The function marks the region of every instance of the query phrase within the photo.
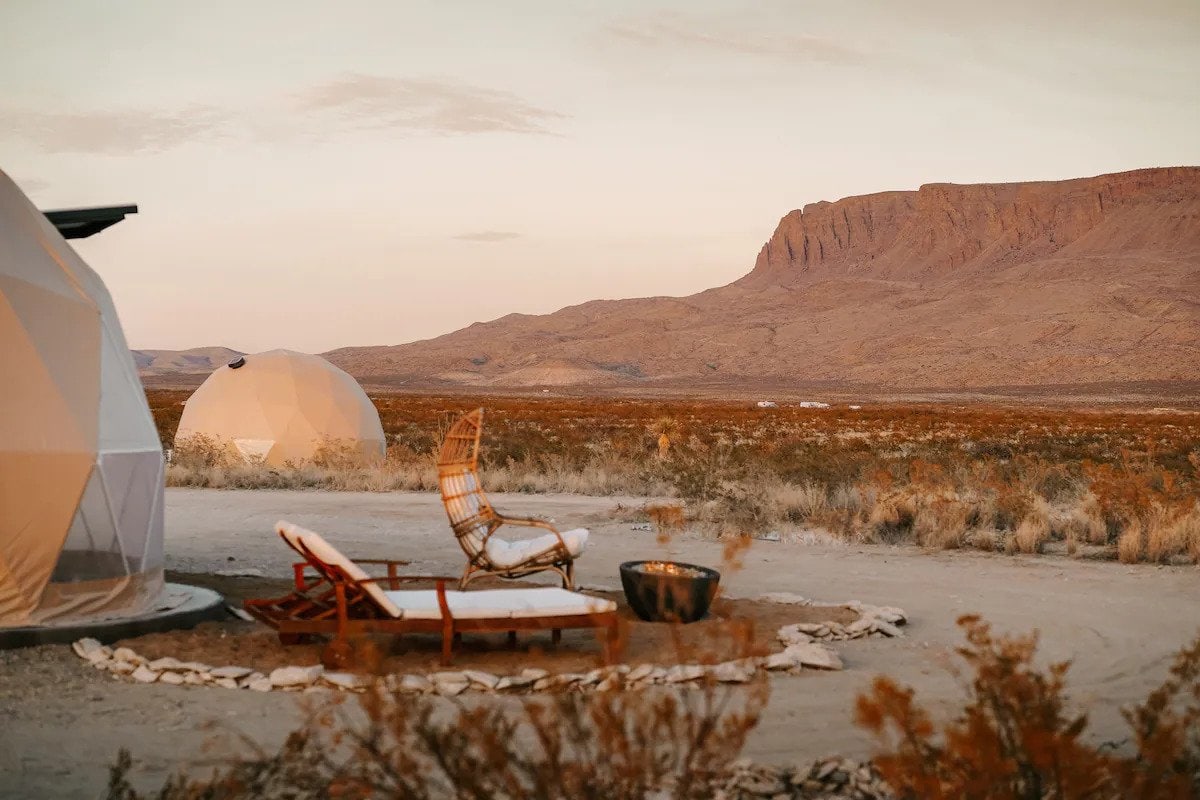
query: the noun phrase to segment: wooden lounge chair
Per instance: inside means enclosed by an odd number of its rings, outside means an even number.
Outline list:
[[[296,587],[292,593],[282,598],[245,600],[244,607],[254,617],[277,631],[283,644],[291,644],[308,635],[330,635],[335,637],[322,660],[344,666],[349,660],[351,638],[372,633],[440,633],[442,637],[442,664],[450,664],[454,640],[461,634],[477,632],[508,632],[511,640],[519,630],[551,630],[555,644],[564,628],[603,628],[603,656],[606,664],[613,661],[619,633],[615,602],[554,587],[486,590],[467,592],[445,589],[452,577],[400,576],[395,568],[405,562],[375,561],[388,567],[388,576],[373,578],[316,533],[283,521],[276,525],[279,536],[305,560],[294,567]],[[436,590],[399,590],[402,583],[416,580],[436,580]]]
[[[481,487],[478,475],[478,457],[483,411],[481,407],[465,415],[453,424],[443,441],[438,460],[439,484],[444,505],[453,531],[469,560],[458,586],[464,590],[473,579],[485,575],[514,579],[545,571],[554,571],[560,575],[565,588],[574,590],[574,561],[585,549],[589,531],[581,528],[560,532],[550,523],[537,519],[499,514],[491,505]],[[494,534],[504,525],[540,528],[550,532],[532,539],[508,540]]]

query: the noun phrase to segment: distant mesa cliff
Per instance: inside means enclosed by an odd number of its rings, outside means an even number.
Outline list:
[[[1135,250],[1176,251],[1196,255],[1200,242],[1200,226],[1196,219],[1200,169],[1187,167],[1143,170],[1068,181],[969,185],[929,184],[916,191],[889,192],[811,204],[785,216],[758,256],[753,272],[741,282],[756,285],[837,274],[886,278],[932,278],[974,268],[993,268],[1046,258],[1095,254],[1117,255]]]
[[[344,348],[324,355],[368,383],[489,387],[586,386],[591,388],[851,384],[890,389],[951,388],[1200,380],[1200,167],[1143,170],[1067,181],[976,185],[931,184],[914,191],[894,191],[811,204],[784,216],[747,275],[731,284],[688,297],[589,302],[543,316],[511,315],[425,341],[402,345]]]

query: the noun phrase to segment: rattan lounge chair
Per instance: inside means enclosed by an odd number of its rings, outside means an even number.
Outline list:
[[[439,484],[443,501],[452,529],[469,560],[458,586],[463,590],[475,578],[487,575],[513,579],[544,571],[554,571],[560,575],[565,588],[574,589],[574,561],[585,549],[589,531],[581,528],[560,532],[551,524],[540,519],[502,515],[494,509],[482,489],[478,475],[478,458],[483,412],[481,407],[463,416],[452,425],[443,441],[438,460]],[[496,535],[496,530],[505,525],[541,528],[550,532],[532,539],[508,540]]]
[[[349,661],[351,638],[367,634],[441,633],[442,639],[442,664],[450,664],[454,640],[463,633],[507,631],[512,639],[517,631],[550,630],[556,644],[564,628],[602,628],[603,659],[609,664],[615,657],[618,632],[615,602],[553,587],[487,590],[467,592],[445,589],[452,577],[400,576],[396,568],[406,562],[372,561],[387,566],[388,576],[373,578],[315,532],[281,521],[276,531],[305,561],[294,566],[295,586],[293,593],[280,598],[245,600],[245,611],[278,632],[282,643],[290,644],[312,635],[329,635],[335,637],[322,660],[343,666]],[[399,590],[402,582],[436,580],[436,590]]]

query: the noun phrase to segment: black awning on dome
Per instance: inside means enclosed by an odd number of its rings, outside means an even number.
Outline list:
[[[127,215],[139,213],[137,205],[98,207],[44,211],[44,215],[57,229],[64,238],[69,239],[86,238],[122,221]]]

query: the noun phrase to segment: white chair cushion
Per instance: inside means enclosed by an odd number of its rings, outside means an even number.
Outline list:
[[[548,587],[473,591],[446,591],[447,603],[453,617],[464,619],[492,619],[567,616],[614,611],[616,606],[615,602],[562,589]],[[441,619],[436,590],[385,590],[374,581],[361,584],[367,593],[392,618],[424,619]],[[324,563],[338,567],[354,581],[368,580],[369,575],[318,534],[294,524],[280,520],[275,528],[297,552],[303,553],[301,545]],[[563,539],[574,556],[582,551],[589,533],[584,528],[563,533]],[[519,545],[551,539],[551,547],[557,538],[550,535],[511,544]]]
[[[558,544],[558,538],[552,532],[535,538],[515,541],[506,540],[494,535],[487,540],[485,550],[488,559],[496,567],[502,569],[511,569],[535,559],[553,549]],[[578,556],[584,551],[589,533],[587,529],[580,528],[562,532],[562,538],[568,552],[573,558]]]
[[[589,596],[559,588],[522,588],[473,591],[447,591],[446,596],[452,617],[462,619],[493,619],[566,616],[609,612],[615,610],[616,602]],[[435,590],[384,591],[390,601],[400,608],[404,619],[441,619],[441,614]]]
[[[303,545],[318,559],[327,564],[339,567],[354,581],[362,581],[371,578],[368,574],[320,536],[316,533],[285,521],[279,521],[276,528],[282,536],[299,551],[302,552],[296,543]],[[401,611],[387,596],[382,588],[374,581],[362,584],[367,594],[377,603],[381,610],[396,618],[401,618]]]

